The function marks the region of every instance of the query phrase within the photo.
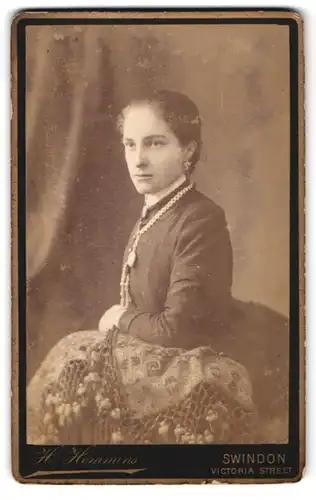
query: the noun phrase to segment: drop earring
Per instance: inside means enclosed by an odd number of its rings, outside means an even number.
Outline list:
[[[190,171],[191,163],[189,160],[186,160],[184,163],[184,170],[186,175],[188,175]]]

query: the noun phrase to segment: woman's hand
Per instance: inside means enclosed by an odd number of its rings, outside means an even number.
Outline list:
[[[122,305],[116,304],[107,310],[101,318],[99,322],[98,328],[100,332],[105,332],[115,326],[117,327],[118,325],[119,320],[122,315],[126,310]]]

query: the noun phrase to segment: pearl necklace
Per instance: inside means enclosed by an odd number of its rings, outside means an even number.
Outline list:
[[[194,184],[191,184],[180,191],[164,206],[160,209],[152,219],[145,224],[142,228],[137,230],[135,235],[133,241],[132,245],[128,253],[127,259],[123,266],[120,285],[120,303],[123,307],[127,308],[130,302],[129,286],[130,284],[130,272],[131,268],[135,266],[137,259],[137,254],[136,252],[139,241],[142,235],[148,231],[168,210],[174,205],[189,191],[194,187]]]

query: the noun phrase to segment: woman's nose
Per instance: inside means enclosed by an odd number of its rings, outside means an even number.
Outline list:
[[[145,151],[143,147],[140,147],[136,149],[135,158],[135,162],[137,167],[143,167],[147,165],[147,159]]]

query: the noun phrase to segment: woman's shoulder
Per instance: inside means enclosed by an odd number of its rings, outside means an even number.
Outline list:
[[[218,249],[223,243],[223,248],[226,249],[230,238],[225,213],[222,207],[202,193],[196,190],[192,190],[183,203],[178,212],[178,222],[176,230],[177,238],[177,245],[185,245],[189,242],[194,241],[206,246],[211,245],[212,247],[216,239]]]
[[[207,196],[194,188],[183,201],[181,213],[181,219],[183,222],[188,220],[192,221],[194,220],[217,221],[221,221],[225,224],[226,219],[224,209],[219,205]]]

